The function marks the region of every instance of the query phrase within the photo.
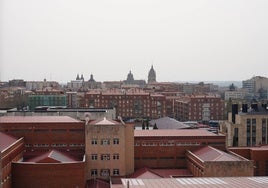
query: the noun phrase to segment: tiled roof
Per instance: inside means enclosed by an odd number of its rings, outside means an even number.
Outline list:
[[[134,132],[134,136],[137,137],[174,137],[181,136],[179,137],[200,136],[218,136],[217,134],[210,132],[206,130],[193,129],[189,129],[171,130],[165,129],[161,130],[157,129],[158,130],[135,130]],[[221,134],[220,136],[222,136]]]
[[[187,169],[151,169],[151,171],[160,176],[163,178],[170,178],[171,176],[174,177],[191,177],[194,175]]]
[[[162,117],[164,118],[155,119],[157,120],[152,120],[149,122],[151,126],[154,126],[155,123],[157,127],[159,129],[185,129],[190,128],[190,126],[176,120],[172,118],[168,117]]]
[[[76,162],[77,160],[59,151],[55,150],[51,150],[39,156],[33,158],[26,161],[24,162],[44,163],[42,162],[49,163],[61,163]]]
[[[0,123],[68,123],[81,122],[68,116],[2,116],[4,117],[0,117]]]
[[[90,179],[92,180],[88,180],[87,183],[86,188],[110,188],[110,184],[107,182],[103,180],[99,179]]]
[[[161,178],[170,178],[171,176],[176,177],[189,177],[193,176],[189,170],[187,169],[155,169],[143,168],[136,170],[134,173],[127,177],[130,178],[150,179]]]
[[[105,116],[103,119],[101,119],[90,122],[90,124],[99,125],[114,125],[119,124],[119,122],[112,120],[108,119],[107,120]]]
[[[4,151],[6,149],[11,145],[17,141],[17,139],[4,133],[0,132],[0,152]]]
[[[205,177],[200,178],[171,178],[149,179],[139,179],[141,178],[135,179],[121,179],[123,186],[121,187],[127,187],[127,184],[129,184],[129,187],[134,188],[146,188],[144,187],[157,188],[169,187],[176,188],[213,188],[218,187],[216,188],[237,187],[250,188],[254,187],[263,188],[267,188],[268,186],[268,177],[222,177],[224,178],[218,177]],[[110,188],[114,188],[113,184]]]
[[[210,146],[206,146],[192,152],[192,154],[193,154],[203,161],[242,161],[243,159],[236,156],[217,149]]]
[[[152,178],[158,178],[162,177],[152,172],[150,169],[146,168],[142,168],[137,170],[135,172],[129,176],[129,178],[147,178],[145,179]]]

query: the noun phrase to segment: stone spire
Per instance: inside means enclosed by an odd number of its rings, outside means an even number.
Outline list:
[[[152,65],[150,70],[148,74],[148,83],[151,83],[156,82],[156,73],[153,67],[153,65]]]

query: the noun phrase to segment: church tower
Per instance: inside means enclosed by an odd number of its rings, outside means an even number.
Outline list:
[[[156,82],[156,75],[155,71],[153,67],[153,65],[152,65],[150,70],[148,74],[148,83],[151,83]]]

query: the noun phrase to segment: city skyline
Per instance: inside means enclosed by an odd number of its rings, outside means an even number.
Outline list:
[[[87,81],[93,73],[95,81],[117,81],[126,79],[128,72],[132,72],[135,79],[142,79],[146,80],[152,64],[156,72],[156,80],[160,82],[187,81],[236,81],[249,79],[255,75],[268,77],[266,70],[268,57],[266,50],[268,46],[267,28],[268,24],[265,18],[268,17],[268,1],[254,1],[237,0],[233,1],[200,1],[194,0],[185,2],[169,1],[124,1],[120,0],[110,1],[87,2],[82,0],[78,2],[68,1],[21,1],[15,0],[11,1],[3,0],[0,4],[1,9],[0,20],[0,81],[6,81],[14,79],[35,80],[53,80],[65,83],[75,79],[77,74],[83,74]]]

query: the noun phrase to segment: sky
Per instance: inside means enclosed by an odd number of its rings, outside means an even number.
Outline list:
[[[75,79],[77,74],[83,74],[87,81],[92,73],[96,81],[114,81],[125,80],[130,70],[133,74],[135,79],[142,79],[147,80],[148,72],[153,64],[158,82],[184,81],[245,80],[254,76],[263,76],[268,77],[268,0],[90,0],[0,0],[0,81],[7,81],[13,79],[23,79],[28,81],[48,79],[63,82],[68,82]]]

